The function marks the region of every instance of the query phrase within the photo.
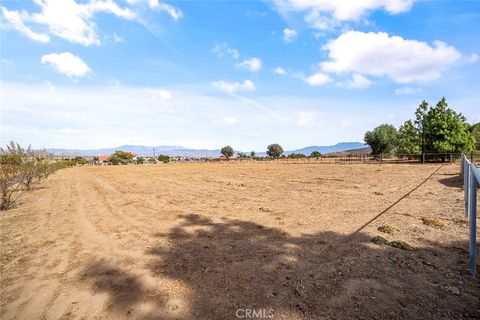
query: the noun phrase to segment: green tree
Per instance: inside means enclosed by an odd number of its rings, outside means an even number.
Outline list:
[[[159,155],[157,159],[161,162],[165,163],[169,163],[171,160],[170,156],[166,155]]]
[[[108,161],[114,165],[116,165],[124,163],[124,160],[119,157],[115,154],[111,156]]]
[[[392,155],[395,151],[397,143],[398,134],[396,129],[393,125],[387,124],[383,124],[369,131],[365,134],[364,141],[370,146],[372,150],[372,154],[377,155]]]
[[[476,150],[480,150],[480,123],[478,123],[472,126],[472,133],[476,142],[475,144],[475,148]]]
[[[74,158],[75,163],[77,164],[84,165],[89,163],[88,159],[87,159],[84,157],[78,156]]]
[[[414,123],[419,139],[421,151],[423,153],[425,153],[426,145],[426,125],[425,121],[426,115],[428,111],[429,106],[427,102],[423,100],[415,112],[415,118]]]
[[[251,151],[250,154],[250,156],[253,160],[256,156],[256,155],[255,151]]]
[[[401,155],[409,154],[407,155],[419,154],[422,152],[421,145],[422,145],[422,141],[420,137],[420,134],[412,121],[408,120],[402,125],[400,127],[398,131],[397,154]]]
[[[131,153],[132,152],[127,152],[119,150],[117,150],[112,156],[112,157],[115,156],[122,160],[122,162],[127,162],[131,160],[135,157],[135,154]]]
[[[228,146],[223,147],[221,150],[221,154],[225,156],[228,159],[233,156],[234,152],[233,148],[232,147],[227,145]]]
[[[311,158],[317,158],[321,157],[321,153],[318,151],[312,151],[310,155]]]
[[[462,151],[467,152],[473,150],[475,143],[475,139],[472,133],[470,124],[466,123],[466,118],[461,114],[454,111],[453,109],[449,108],[444,96],[436,105],[425,112],[422,104],[417,111],[420,126],[417,128],[423,137],[425,152],[441,153],[452,152],[456,153]]]
[[[249,157],[246,153],[240,152],[238,152],[237,155],[238,158],[240,158],[244,159]]]
[[[274,158],[278,158],[282,155],[284,151],[282,147],[278,144],[274,143],[267,146],[267,152],[266,152],[268,156]]]
[[[145,158],[143,157],[138,157],[136,161],[137,164],[144,164],[145,162]]]

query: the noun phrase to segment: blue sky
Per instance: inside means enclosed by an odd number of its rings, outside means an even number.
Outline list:
[[[416,106],[424,99],[434,104],[444,95],[452,107],[466,116],[469,122],[480,122],[479,74],[480,36],[480,1],[429,1],[397,0],[339,1],[323,0],[224,1],[92,0],[51,0],[17,1],[0,1],[1,54],[1,144],[13,140],[36,147],[83,148],[113,147],[124,144],[175,145],[197,148],[217,148],[230,143],[237,150],[264,150],[267,144],[277,142],[289,150],[309,145],[325,145],[343,141],[361,141],[365,131],[382,123],[400,124],[412,117]]]

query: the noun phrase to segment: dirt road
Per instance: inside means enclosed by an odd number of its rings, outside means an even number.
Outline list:
[[[466,273],[468,254],[467,225],[463,215],[463,196],[458,165],[294,165],[270,164],[181,164],[105,167],[78,167],[60,171],[29,193],[15,209],[0,213],[1,233],[1,319],[239,319],[253,314],[259,318],[288,319],[406,319],[453,319],[480,318],[480,281],[471,279]],[[372,244],[371,238],[379,235],[389,240],[404,240],[416,249],[412,251]],[[438,217],[448,224],[443,229],[422,224],[421,217]],[[386,224],[397,229],[393,235],[382,233],[376,228]]]

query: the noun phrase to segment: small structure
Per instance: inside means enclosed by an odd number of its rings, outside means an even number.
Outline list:
[[[96,158],[95,164],[99,165],[103,165],[107,163],[109,161],[110,157],[111,156],[105,155],[98,155]]]

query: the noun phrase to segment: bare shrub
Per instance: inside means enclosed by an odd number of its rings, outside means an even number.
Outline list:
[[[23,163],[25,155],[24,149],[18,144],[11,142],[5,149],[0,147],[0,189],[1,197],[0,210],[6,210],[12,207],[23,192],[22,190],[25,174]]]

